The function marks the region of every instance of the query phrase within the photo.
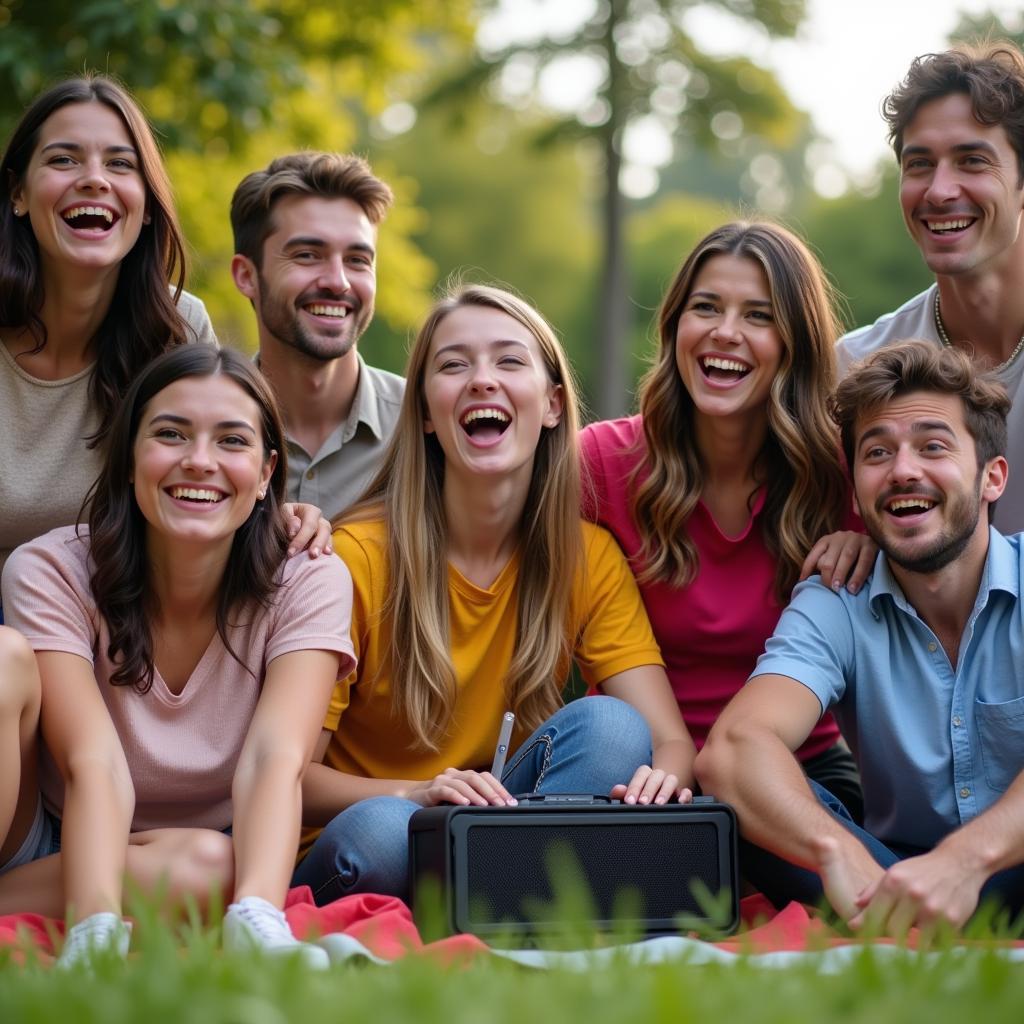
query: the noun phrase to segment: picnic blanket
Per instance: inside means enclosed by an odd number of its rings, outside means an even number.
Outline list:
[[[822,972],[839,970],[865,947],[862,941],[839,935],[811,910],[795,902],[778,912],[761,896],[746,897],[741,903],[741,918],[749,927],[737,936],[714,943],[684,936],[665,936],[621,946],[586,951],[498,950],[471,935],[458,935],[424,944],[407,905],[395,897],[368,894],[346,897],[320,908],[314,905],[309,887],[298,887],[290,892],[284,909],[294,934],[300,938],[316,938],[328,951],[334,963],[360,958],[384,965],[411,954],[426,955],[444,965],[456,965],[483,956],[498,955],[527,966],[590,969],[613,957],[628,957],[637,964],[679,959],[694,964],[743,961],[767,967],[780,967],[812,960]],[[0,947],[33,948],[44,958],[52,957],[63,933],[63,922],[33,914],[0,915]],[[905,955],[913,943],[913,935],[906,945],[876,939],[871,946],[893,955]],[[1000,953],[1010,959],[1024,961],[1024,942],[999,944]]]

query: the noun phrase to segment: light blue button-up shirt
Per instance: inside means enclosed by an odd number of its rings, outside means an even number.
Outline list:
[[[883,554],[878,554],[872,577],[857,595],[831,592],[816,577],[798,586],[752,675],[779,674],[798,680],[815,694],[824,710],[831,707],[858,761],[865,795],[865,827],[882,841],[894,846],[928,848],[993,804],[1024,768],[1024,617],[1021,534],[1005,538],[992,527],[982,582],[960,643],[958,663],[954,669],[936,636],[907,601]]]

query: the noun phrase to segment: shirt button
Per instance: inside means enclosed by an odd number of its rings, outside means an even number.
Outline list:
[[[928,648],[929,652],[935,652],[937,648],[936,642],[928,642]]]
[[[962,718],[958,715],[953,717],[952,722],[955,727],[959,728],[962,724]]]
[[[959,794],[961,798],[965,798],[969,797],[971,792],[969,788],[964,787],[960,789]]]
[[[315,478],[315,469],[309,469],[305,474],[307,479],[311,480]]]

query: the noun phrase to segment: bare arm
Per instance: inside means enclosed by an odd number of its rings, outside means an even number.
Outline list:
[[[120,912],[129,833],[134,809],[134,790],[123,749],[100,693],[91,664],[79,656],[62,652],[42,651],[37,654],[42,687],[41,724],[43,738],[63,778],[65,791],[62,819],[62,869],[65,902],[78,920],[101,911]]]
[[[663,668],[659,665],[644,665],[618,673],[602,681],[599,689],[632,705],[644,718],[650,728],[652,739],[652,765],[641,768],[629,783],[614,787],[611,795],[630,803],[664,803],[674,796],[688,800],[694,781],[693,767],[696,751]]]
[[[722,712],[696,762],[696,774],[704,791],[734,805],[744,838],[794,863],[821,873],[827,897],[836,911],[848,920],[857,913],[856,896],[883,873],[864,846],[819,804],[792,752],[806,739],[822,714],[817,697],[798,681],[782,675],[757,676],[744,686]]]
[[[246,896],[259,896],[282,907],[297,851],[302,810],[302,778],[314,750],[339,665],[338,653],[320,650],[304,650],[281,655],[270,662],[257,707],[245,740],[233,781],[233,835],[236,865],[236,901]]]
[[[327,824],[340,812],[360,800],[378,796],[395,796],[411,800],[425,806],[432,806],[443,802],[464,805],[514,805],[516,801],[499,780],[488,772],[451,768],[429,780],[375,779],[343,773],[321,763],[332,735],[331,731],[323,730],[314,755],[314,760],[307,769],[303,782],[303,823],[308,826],[321,827]]]

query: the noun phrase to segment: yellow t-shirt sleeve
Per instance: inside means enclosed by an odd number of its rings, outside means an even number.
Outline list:
[[[362,545],[349,531],[342,527],[332,533],[332,545],[336,555],[344,561],[352,577],[353,587],[353,601],[351,625],[351,637],[357,668],[335,683],[323,728],[332,732],[337,729],[344,711],[348,708],[351,697],[351,688],[356,682],[366,650],[366,634],[369,610],[373,605],[373,565]]]
[[[584,571],[577,588],[578,627],[575,657],[584,681],[592,687],[621,672],[644,665],[665,665],[654,637],[640,593],[628,562],[612,536],[601,527],[584,524],[585,548]]]

